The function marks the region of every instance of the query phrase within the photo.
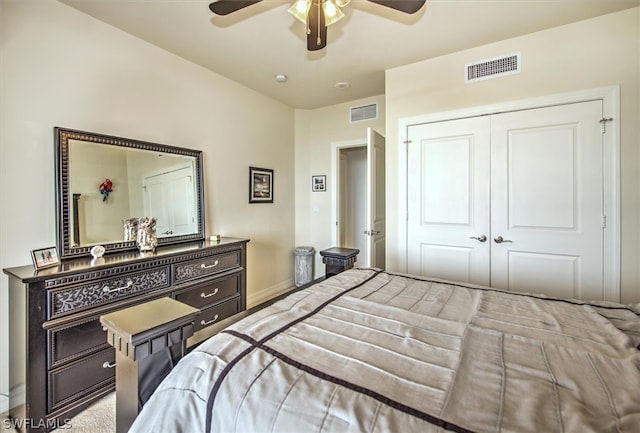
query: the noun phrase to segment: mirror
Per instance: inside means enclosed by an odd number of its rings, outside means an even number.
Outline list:
[[[135,241],[135,219],[142,217],[155,217],[158,246],[204,239],[202,152],[171,146],[56,127],[55,132],[58,248],[62,258],[89,255],[92,246],[103,245],[107,253],[138,248]]]

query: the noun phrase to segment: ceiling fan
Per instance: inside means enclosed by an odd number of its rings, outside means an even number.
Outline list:
[[[288,12],[307,25],[307,49],[312,52],[326,47],[327,39],[327,26],[339,21],[344,15],[340,8],[347,6],[351,0],[295,0]],[[218,0],[209,4],[210,10],[217,15],[226,15],[260,2],[264,0]],[[415,13],[425,4],[427,0],[367,0],[367,1],[409,14]]]

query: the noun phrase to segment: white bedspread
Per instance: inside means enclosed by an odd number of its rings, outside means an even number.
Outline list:
[[[353,269],[298,292],[246,318],[201,345],[181,361],[152,396],[131,429],[135,432],[388,432],[577,432],[640,432],[640,309],[614,304],[551,299],[364,269]]]

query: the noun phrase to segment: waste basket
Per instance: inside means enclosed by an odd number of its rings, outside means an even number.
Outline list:
[[[295,248],[294,252],[295,258],[295,284],[297,288],[312,281],[313,277],[313,265],[315,252],[314,247],[306,246],[300,246]]]

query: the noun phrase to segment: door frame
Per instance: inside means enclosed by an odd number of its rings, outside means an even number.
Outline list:
[[[331,231],[331,244],[337,246],[339,241],[339,232],[340,228],[338,225],[340,208],[339,203],[340,174],[339,170],[340,164],[340,151],[348,148],[363,147],[367,147],[367,137],[362,137],[364,138],[358,139],[334,142],[331,143],[331,185],[335,185],[331,189],[331,222],[332,226]]]
[[[612,119],[604,123],[606,129],[603,135],[603,173],[604,189],[603,204],[606,221],[604,232],[604,261],[603,266],[605,299],[609,301],[620,302],[620,89],[618,85],[557,94],[487,105],[403,118],[399,118],[398,129],[399,156],[397,169],[398,173],[398,189],[397,193],[398,209],[403,209],[405,214],[399,215],[396,235],[398,236],[397,251],[387,251],[387,254],[395,254],[402,269],[398,269],[399,272],[407,272],[408,262],[408,243],[407,234],[408,204],[407,200],[408,182],[407,161],[408,149],[408,128],[415,125],[524,110],[574,103],[598,100],[602,101],[604,119]]]

